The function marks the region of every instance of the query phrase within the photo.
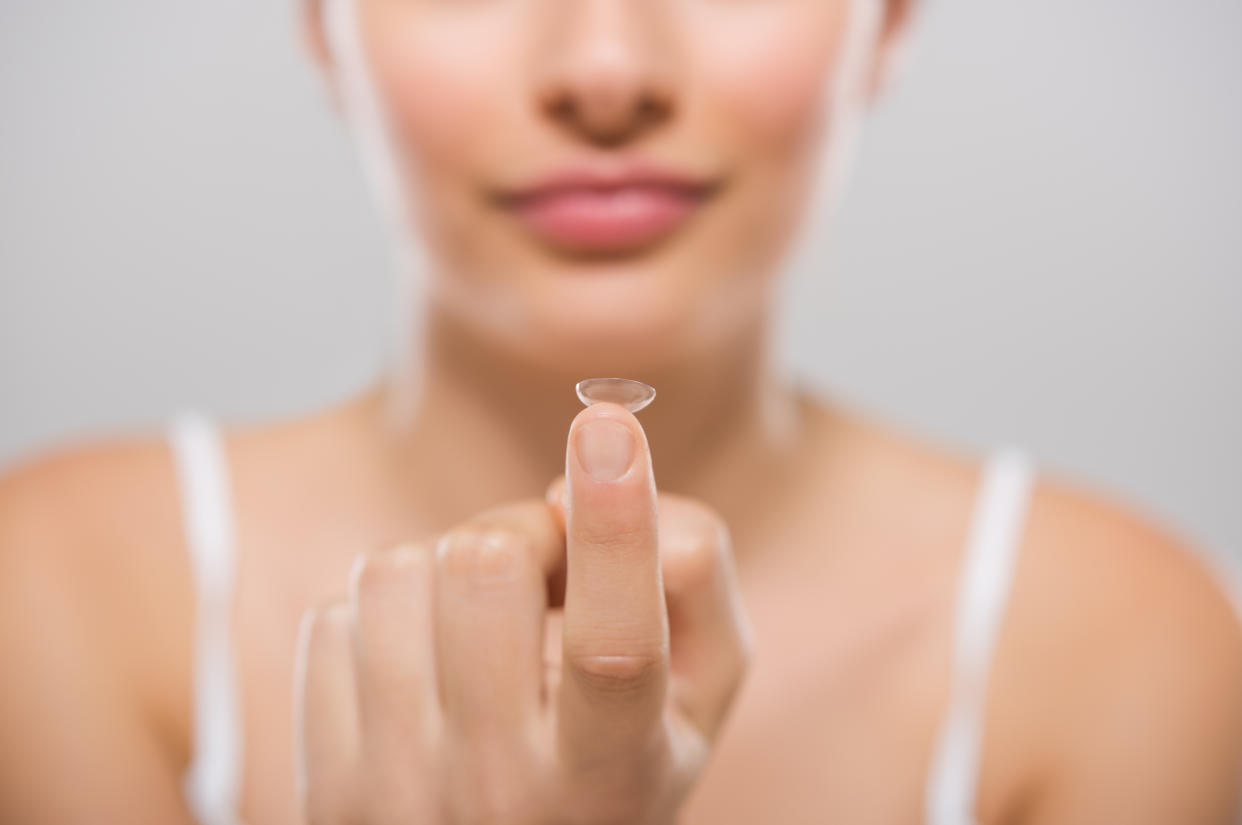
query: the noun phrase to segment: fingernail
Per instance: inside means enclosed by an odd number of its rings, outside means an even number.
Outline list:
[[[580,427],[577,434],[578,459],[588,474],[597,481],[611,481],[621,477],[632,463],[635,455],[634,438],[630,428],[617,421],[601,418],[589,422]]]

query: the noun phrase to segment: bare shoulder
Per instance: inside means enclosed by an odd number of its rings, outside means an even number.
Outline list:
[[[97,573],[110,568],[137,567],[141,560],[133,557],[134,548],[154,544],[153,539],[169,539],[175,534],[177,494],[170,452],[164,440],[152,437],[137,439],[117,439],[57,448],[28,458],[0,474],[0,535],[5,540],[2,562],[7,566],[72,569],[80,572],[64,583],[67,587],[79,583],[87,589],[107,582],[86,583],[80,573],[88,569]]]
[[[104,819],[156,812],[172,823],[182,816],[176,781],[188,751],[189,645],[193,607],[173,468],[167,445],[157,437],[65,446],[25,460],[0,475],[0,658],[17,678],[5,678],[0,689],[0,724],[10,747],[0,747],[0,821],[77,821],[92,812]],[[139,798],[146,799],[146,809],[133,808]]]
[[[58,635],[67,643],[89,646],[100,670],[120,679],[126,675],[119,665],[137,664],[144,651],[184,650],[188,633],[189,582],[173,466],[167,444],[157,437],[106,440],[57,448],[24,460],[0,476],[0,586],[14,614],[4,616],[5,624],[15,623],[35,641],[47,642]],[[163,697],[177,668],[164,667],[143,674],[143,687]],[[175,710],[165,706],[159,714]]]
[[[1242,798],[1242,619],[1230,596],[1230,587],[1202,550],[1131,503],[1041,469],[1035,455],[1036,477],[1028,499],[1012,586],[989,673],[978,811],[983,822],[1064,823],[1233,823]],[[894,496],[919,538],[951,548],[976,503],[984,456],[954,449],[874,418],[852,414],[845,418],[860,460],[850,462],[861,486],[879,492],[867,495],[865,506],[891,510]],[[957,566],[962,557],[946,555],[940,560]]]
[[[166,568],[158,562],[179,539],[179,517],[176,486],[168,446],[159,438],[102,441],[54,449],[29,458],[0,474],[0,563],[9,571],[41,572],[50,577],[45,583],[71,590],[89,603],[110,588],[135,586]]]
[[[1188,690],[1192,676],[1209,676],[1213,685],[1237,688],[1242,697],[1242,623],[1230,598],[1228,585],[1210,565],[1204,552],[1154,518],[1115,498],[1062,479],[1044,477],[1036,484],[1031,498],[1022,552],[1020,577],[1015,595],[1015,622],[1039,620],[1026,630],[1051,640],[1051,633],[1070,634],[1061,654],[1084,678],[1095,676],[1107,682],[1135,667],[1182,668],[1179,684]]]
[[[1013,734],[1011,741],[1038,758],[1026,764],[1026,822],[1231,822],[1242,791],[1242,624],[1225,584],[1199,549],[1154,519],[1114,497],[1059,478],[1042,475],[1032,490],[1008,615],[998,644],[989,724]]]
[[[45,596],[44,600],[28,599],[28,606],[61,604],[102,639],[104,633],[124,645],[135,639],[163,650],[185,650],[193,611],[193,581],[187,544],[178,460],[168,431],[104,439],[49,449],[0,472],[0,588]],[[239,479],[253,488],[287,488],[308,463],[320,457],[312,453],[340,412],[335,411],[246,426],[216,425],[224,452],[224,469],[232,487]],[[142,677],[148,684],[162,674],[148,671]],[[152,639],[151,633],[167,632],[167,637]]]
[[[46,451],[0,473],[0,659],[7,673],[0,687],[0,822],[137,821],[190,822],[180,783],[192,749],[192,652],[196,602],[186,535],[176,457],[166,433],[151,433],[145,437],[104,440]],[[230,481],[246,480],[250,490],[285,490],[289,480],[322,455],[306,455],[329,439],[320,437],[334,417],[319,415],[227,430],[222,440]],[[268,501],[253,507],[265,512]]]
[[[168,431],[63,446],[42,452],[0,472],[0,604],[0,622],[26,629],[32,642],[43,645],[57,633],[83,648],[117,679],[133,679],[132,689],[150,709],[156,723],[174,734],[178,750],[188,752],[185,740],[189,693],[189,654],[194,616],[194,592],[177,458]],[[284,490],[328,449],[340,442],[323,436],[336,429],[344,413],[335,409],[304,416],[244,426],[218,425],[230,486],[242,481],[248,490]],[[251,506],[235,495],[229,506]]]
[[[1203,551],[1148,514],[1110,494],[1043,470],[1033,455],[1034,480],[1025,512],[1010,624],[1052,640],[1054,632],[1069,634],[1053,648],[1068,655],[1084,655],[1105,672],[1107,657],[1154,651],[1160,645],[1175,644],[1182,656],[1198,656],[1220,668],[1242,670],[1242,620],[1230,598],[1230,589]],[[924,528],[938,523],[963,527],[977,503],[986,455],[949,447],[874,418],[847,411],[837,417],[850,432],[854,452],[866,458],[850,461],[849,472],[877,492],[878,506],[891,509],[896,497],[904,516]],[[1104,645],[1103,658],[1095,647]]]

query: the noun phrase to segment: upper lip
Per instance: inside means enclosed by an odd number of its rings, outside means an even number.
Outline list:
[[[503,190],[497,193],[501,202],[510,205],[524,202],[565,191],[582,190],[608,191],[613,189],[638,186],[659,187],[694,195],[705,194],[714,184],[709,180],[642,161],[633,161],[620,164],[608,165],[594,164],[574,166],[557,170],[531,183]]]

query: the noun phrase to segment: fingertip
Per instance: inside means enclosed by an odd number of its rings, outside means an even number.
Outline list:
[[[635,416],[619,404],[608,402],[599,402],[580,412],[571,425],[567,445],[564,470],[571,496],[575,495],[583,480],[609,486],[637,481],[640,476],[651,476],[650,451],[645,432]]]
[[[617,421],[631,430],[639,439],[641,443],[646,444],[645,431],[635,415],[619,404],[611,402],[597,402],[579,411],[571,423],[569,434],[569,447],[571,451],[575,448],[575,436],[582,427],[595,420],[606,419]]]
[[[575,428],[585,421],[601,417],[617,417],[637,420],[629,411],[619,404],[607,401],[600,401],[583,408],[577,413],[570,428]]]

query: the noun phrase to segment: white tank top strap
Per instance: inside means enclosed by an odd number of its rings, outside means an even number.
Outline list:
[[[242,750],[231,633],[235,564],[235,542],[229,475],[224,447],[219,433],[211,421],[196,412],[182,412],[172,420],[168,432],[178,478],[185,537],[191,557],[196,599],[195,645],[193,663],[193,734],[192,757],[182,783],[188,806],[201,825],[238,825],[237,810]]]
[[[949,699],[927,780],[925,817],[927,825],[973,825],[988,677],[995,640],[1004,615],[1023,530],[1034,471],[1028,455],[1017,446],[1007,445],[994,449],[985,462],[974,507],[963,566],[960,571],[954,628],[954,644]]]

